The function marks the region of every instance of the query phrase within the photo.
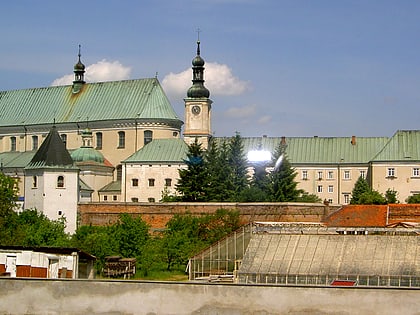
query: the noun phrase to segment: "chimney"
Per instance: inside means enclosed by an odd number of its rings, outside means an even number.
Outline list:
[[[356,136],[353,135],[351,139],[351,143],[352,145],[356,145]]]
[[[281,138],[281,145],[286,145],[286,138],[287,137],[283,136]]]

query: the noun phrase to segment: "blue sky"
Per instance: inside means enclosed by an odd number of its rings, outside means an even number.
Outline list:
[[[41,87],[68,82],[77,59],[78,45],[82,44],[82,62],[88,67],[86,75],[89,82],[154,77],[156,73],[177,113],[183,119],[183,99],[191,82],[191,61],[196,52],[197,29],[200,28],[201,54],[206,62],[205,80],[213,101],[213,131],[216,136],[230,136],[237,132],[244,136],[368,136],[392,136],[396,130],[420,129],[420,1],[356,0],[301,0],[200,0],[190,1],[172,0],[138,1],[134,0],[46,1],[19,0],[1,3],[0,90]]]

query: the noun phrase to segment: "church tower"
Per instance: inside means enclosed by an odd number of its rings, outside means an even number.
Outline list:
[[[200,42],[198,39],[197,44],[197,56],[192,60],[193,80],[192,78],[193,85],[187,90],[187,98],[184,99],[185,107],[185,118],[184,139],[187,144],[193,143],[196,138],[205,150],[208,146],[208,143],[211,136],[211,108],[212,102],[209,98],[210,94],[209,90],[204,85],[204,61],[200,55]]]

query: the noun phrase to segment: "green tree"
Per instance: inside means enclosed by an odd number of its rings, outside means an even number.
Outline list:
[[[232,186],[233,192],[233,196],[232,194],[228,201],[237,201],[242,191],[249,187],[249,181],[247,167],[248,162],[244,150],[243,141],[239,133],[236,133],[236,135],[230,139],[228,146],[228,154],[227,156],[228,166],[230,170],[230,181]]]
[[[350,201],[350,204],[362,204],[360,199],[362,194],[367,193],[368,193],[372,190],[371,189],[366,179],[361,176],[360,176],[356,182],[352,191],[352,197]]]
[[[318,197],[318,196],[314,194],[310,194],[307,192],[303,192],[297,199],[296,201],[298,202],[313,203],[318,203],[322,202],[322,199]]]
[[[409,204],[420,204],[420,194],[415,194],[410,196],[406,199],[406,202]]]
[[[385,194],[385,196],[387,204],[394,204],[399,203],[398,199],[397,198],[398,192],[392,189],[388,189]]]
[[[17,180],[6,175],[0,172],[0,220],[4,218],[8,215],[13,212],[16,206],[16,202],[18,198],[18,191]],[[1,225],[1,220],[0,223]]]
[[[210,141],[209,146],[205,154],[205,159],[207,167],[208,173],[208,184],[206,193],[207,197],[207,201],[225,201],[229,199],[233,194],[233,186],[231,180],[230,173],[230,169],[228,166],[228,150],[225,142],[221,143],[220,148],[215,141]]]
[[[190,144],[188,148],[187,159],[184,161],[187,165],[187,169],[179,169],[179,179],[175,189],[180,193],[181,201],[206,201],[206,192],[208,180],[208,171],[204,159],[204,151],[201,145],[196,138],[194,143]]]
[[[294,180],[297,174],[295,170],[291,167],[290,163],[287,158],[285,152],[285,148],[280,144],[276,149],[273,155],[272,161],[273,169],[269,176],[270,182],[269,186],[270,196],[271,201],[276,202],[290,202],[297,201],[302,194],[303,194],[303,190],[297,189],[297,182]]]
[[[387,204],[387,201],[385,197],[377,191],[373,190],[371,190],[361,194],[359,198],[359,203],[357,204],[373,204],[378,205]]]

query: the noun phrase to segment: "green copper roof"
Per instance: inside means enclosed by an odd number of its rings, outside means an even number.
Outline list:
[[[123,163],[181,163],[187,158],[186,154],[188,150],[187,144],[181,139],[155,139],[136,152],[125,160],[124,159]]]
[[[89,162],[87,161],[95,162],[101,164],[103,164],[105,159],[102,153],[90,147],[80,147],[72,152],[71,154],[71,158],[72,158],[74,162]]]
[[[83,84],[79,93],[73,93],[72,85],[64,86],[58,86],[20,90],[4,91],[0,92],[0,126],[12,126],[18,124],[27,125],[52,123],[54,119],[58,123],[76,122],[87,119],[91,121],[106,120],[114,120],[132,118],[137,118],[139,122],[155,120],[170,120],[170,123],[181,126],[182,122],[177,116],[165,94],[157,78],[144,79]]]
[[[35,153],[34,151],[29,151],[25,152],[6,152],[0,153],[0,163],[2,167],[7,168],[24,168],[32,159]]]
[[[396,132],[393,136],[373,159],[373,161],[420,161],[420,130],[401,130]]]
[[[260,150],[269,151],[273,153],[283,140],[285,146],[287,157],[292,164],[323,164],[346,163],[367,163],[379,152],[388,141],[388,137],[358,137],[353,139],[354,143],[352,145],[352,137],[283,137],[243,137],[244,151]],[[231,138],[214,138],[219,142],[227,141]]]
[[[115,181],[114,181],[106,185],[97,191],[100,192],[121,192],[121,181],[119,180]]]

